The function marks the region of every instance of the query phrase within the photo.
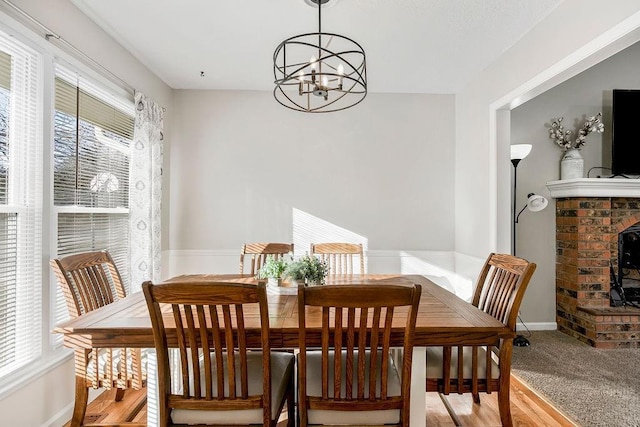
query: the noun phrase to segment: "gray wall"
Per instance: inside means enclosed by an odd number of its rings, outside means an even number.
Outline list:
[[[549,205],[544,211],[536,213],[525,211],[520,217],[517,233],[517,254],[537,262],[538,268],[528,289],[522,307],[524,320],[533,322],[552,321],[555,317],[555,201],[549,197],[546,182],[560,179],[559,164],[562,152],[548,136],[546,127],[552,118],[564,117],[565,129],[577,129],[584,121],[584,116],[590,116],[602,111],[605,130],[603,134],[590,134],[581,153],[585,160],[585,177],[590,168],[611,167],[611,105],[612,89],[640,89],[640,42],[630,47],[518,107],[511,111],[511,140],[513,144],[528,143],[533,145],[532,153],[518,165],[518,208],[525,205],[527,192],[535,192],[549,198]],[[610,170],[593,169],[589,177],[609,176]]]
[[[171,163],[170,236],[172,250],[205,249],[237,249],[246,241],[293,241],[293,212],[302,213],[331,229],[342,229],[366,239],[369,249],[436,250],[453,250],[454,95],[370,94],[364,102],[353,108],[334,114],[304,114],[288,110],[278,104],[270,92],[240,91],[195,91],[177,90],[174,94],[174,113]]]

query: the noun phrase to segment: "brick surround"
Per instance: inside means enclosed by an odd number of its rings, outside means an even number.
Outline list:
[[[640,221],[640,198],[630,197],[568,197],[556,199],[556,318],[558,329],[593,346],[601,348],[640,347],[640,309],[632,307],[610,307],[609,293],[610,287],[609,263],[611,259],[617,267],[618,247],[617,234]]]

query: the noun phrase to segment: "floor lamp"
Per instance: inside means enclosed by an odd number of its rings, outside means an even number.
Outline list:
[[[512,252],[515,257],[516,253],[516,227],[520,216],[526,208],[533,212],[537,212],[542,210],[548,205],[548,200],[544,197],[530,192],[527,197],[527,203],[520,211],[516,213],[517,180],[517,167],[521,160],[525,158],[531,151],[533,145],[527,144],[511,145],[511,161],[514,167],[513,193],[512,197],[513,201],[512,232]],[[513,345],[518,346],[529,346],[530,344],[528,339],[522,335],[518,335],[514,338]],[[523,324],[525,323],[520,319]]]
[[[514,167],[513,192],[512,195],[513,204],[512,231],[512,251],[513,255],[516,255],[516,225],[517,221],[516,208],[517,184],[517,168],[520,161],[527,157],[531,151],[533,145],[529,144],[516,144],[510,146],[511,152],[511,162]]]

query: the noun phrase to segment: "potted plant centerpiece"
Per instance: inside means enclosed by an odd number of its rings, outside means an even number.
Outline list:
[[[257,279],[267,279],[268,284],[275,286],[281,286],[284,273],[289,263],[284,257],[279,257],[277,258],[272,255],[267,255],[264,263],[257,273]]]
[[[329,270],[328,264],[324,261],[317,257],[306,254],[296,261],[291,262],[287,267],[284,273],[284,277],[296,282],[303,282],[309,286],[321,285],[325,283]]]

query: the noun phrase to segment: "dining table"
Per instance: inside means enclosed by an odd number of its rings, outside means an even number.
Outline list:
[[[327,285],[354,284],[421,284],[422,291],[415,329],[411,385],[410,426],[421,427],[426,425],[425,379],[426,375],[426,346],[495,345],[502,339],[512,339],[516,334],[503,323],[425,277],[421,275],[389,274],[367,274],[363,275],[334,275],[327,278]],[[134,292],[122,299],[59,325],[53,330],[63,335],[64,346],[71,348],[155,348],[150,318],[142,292]],[[297,289],[268,285],[267,289],[269,316],[270,344],[272,349],[294,349],[298,347],[298,324]],[[234,274],[192,274],[173,277],[165,282],[183,282],[213,281],[258,284],[254,276]],[[155,382],[155,352],[149,350],[148,364],[148,425],[157,425],[157,412],[153,409],[157,402],[157,390]],[[247,316],[245,327],[249,336],[247,345],[259,347],[260,318],[256,316]],[[316,324],[307,322],[307,345],[318,345],[319,335],[313,331],[321,329],[321,321],[319,317]],[[403,343],[403,323],[396,329],[392,330],[391,345],[401,347]],[[166,325],[169,346],[177,346],[177,341],[172,334],[171,325]],[[508,387],[499,393],[507,393],[499,401],[509,403]],[[257,342],[251,343],[252,335]]]

